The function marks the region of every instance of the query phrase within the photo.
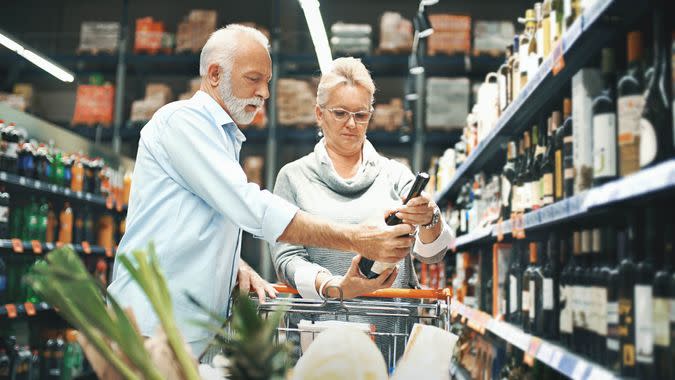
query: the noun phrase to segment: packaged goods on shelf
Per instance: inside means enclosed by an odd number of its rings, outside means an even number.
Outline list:
[[[398,98],[391,99],[390,104],[379,104],[375,105],[375,109],[370,126],[370,130],[382,129],[388,131],[394,131],[400,128],[403,122],[404,113],[402,100]]]
[[[366,54],[370,53],[371,47],[371,39],[372,27],[368,24],[350,24],[341,22],[337,22],[331,26],[331,32],[332,36],[330,41],[332,50],[334,53],[357,54]]]
[[[433,56],[440,53],[450,55],[459,53],[468,54],[471,48],[471,16],[448,14],[433,14],[428,17],[435,32],[428,37],[428,54]]]
[[[445,130],[460,129],[464,124],[468,113],[469,97],[469,78],[436,78],[434,77],[427,80],[426,104],[426,116],[427,128],[432,129],[441,129]]]
[[[164,105],[171,101],[173,98],[172,90],[168,85],[161,83],[150,83],[146,86],[145,99],[136,100],[132,102],[130,120],[133,121],[148,121],[156,111]]]
[[[118,22],[92,22],[88,21],[81,24],[80,42],[79,45],[78,52],[82,53],[86,52],[87,53],[97,54],[101,52],[109,53],[113,53],[118,50],[118,45],[120,25]]]
[[[115,86],[108,84],[99,86],[95,85],[78,85],[76,96],[75,110],[73,115],[72,124],[82,124],[91,125],[100,124],[106,126],[111,126],[113,119],[113,111]]]
[[[393,12],[384,12],[380,21],[380,38],[378,50],[379,54],[399,54],[408,53],[411,51],[413,39],[413,27],[410,21],[402,17],[399,13]]]
[[[164,53],[171,53],[173,45],[174,36],[166,31],[163,21],[155,21],[152,17],[145,17],[136,19],[136,24],[134,46],[134,53],[143,53],[156,54],[160,51]]]
[[[473,55],[487,54],[486,55],[498,56],[502,54],[504,47],[512,43],[513,38],[515,31],[513,23],[509,21],[488,21],[478,20],[474,22],[473,37]]]
[[[263,187],[263,178],[264,158],[261,156],[249,156],[244,159],[243,169],[249,182],[257,183],[260,187]]]
[[[184,52],[199,53],[210,35],[216,30],[217,13],[213,10],[191,10],[189,14],[178,26],[176,37],[176,53]]]
[[[291,125],[305,127],[316,123],[314,110],[316,101],[314,87],[309,81],[294,79],[283,78],[278,81],[277,93],[278,95],[277,102],[279,123],[283,125]]]

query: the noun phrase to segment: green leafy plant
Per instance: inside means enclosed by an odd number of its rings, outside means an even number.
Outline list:
[[[225,318],[209,310],[192,296],[188,296],[192,303],[209,315],[211,321],[195,321],[194,323],[209,331],[215,335],[213,346],[221,347],[229,360],[229,379],[234,380],[284,380],[290,364],[289,354],[290,350],[288,343],[280,343],[275,340],[280,321],[284,312],[280,310],[272,314],[266,320],[259,315],[256,303],[246,295],[241,295],[236,298],[233,309],[233,315],[229,321]]]

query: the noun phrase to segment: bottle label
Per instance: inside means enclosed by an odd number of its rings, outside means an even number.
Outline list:
[[[521,308],[523,312],[523,316],[528,315],[529,317],[530,304],[529,306],[530,298],[529,291],[525,290],[523,290],[521,294],[522,295],[522,299],[521,300],[522,304]]]
[[[654,343],[655,345],[663,347],[670,347],[670,318],[669,314],[670,310],[669,299],[665,298],[656,297],[653,299]]]
[[[612,112],[593,116],[593,119],[593,171],[594,178],[611,177],[616,176],[616,117]]]
[[[656,158],[657,152],[657,136],[654,127],[649,120],[642,118],[640,121],[640,147],[639,151],[640,161],[640,166],[643,167],[651,163]]]
[[[561,199],[563,195],[563,153],[561,149],[555,150],[555,195],[556,199]]]
[[[637,361],[641,363],[653,363],[653,322],[652,287],[649,285],[637,285],[634,287],[635,313],[635,337],[637,357]]]
[[[607,349],[613,351],[618,352],[619,350],[620,345],[619,340],[615,339],[608,338],[606,343]]]
[[[10,158],[17,158],[18,156],[18,143],[14,142],[11,142],[7,144],[7,148],[5,152],[5,155]]]
[[[579,299],[579,287],[574,285],[570,287],[570,291],[571,289],[569,300],[571,304],[571,308],[573,327],[579,326],[579,317],[578,313],[580,300]]]
[[[606,307],[607,313],[606,320],[607,318],[607,323],[611,325],[614,324],[618,325],[619,321],[619,307],[618,302],[608,302]]]
[[[510,286],[509,297],[510,303],[509,312],[512,314],[517,312],[517,301],[518,303],[517,294],[517,280],[515,276],[510,274],[509,279],[509,288]]]
[[[523,193],[522,191],[523,196],[522,199],[523,204],[522,208],[525,209],[531,209],[532,205],[532,182],[526,182],[523,187]]]
[[[553,202],[553,186],[554,188],[553,183],[554,183],[553,178],[553,173],[546,173],[543,177],[543,203],[545,204],[549,204]]]
[[[536,305],[535,301],[536,293],[536,286],[535,281],[531,280],[529,282],[529,292],[528,290],[529,296],[529,318],[532,320],[536,318]]]
[[[569,297],[569,291],[570,287],[562,285],[560,287],[560,330],[563,333],[572,333],[573,329],[572,315],[571,308],[571,301]]]
[[[553,310],[554,306],[553,297],[554,299],[553,284],[553,279],[549,278],[543,278],[543,299],[542,306],[544,310]]]
[[[385,263],[377,261],[375,261],[372,266],[370,270],[372,272],[378,275],[379,275],[386,270],[396,266],[398,264],[394,263]]]
[[[599,335],[603,337],[607,336],[608,332],[607,309],[607,288],[603,287],[598,287],[597,290],[596,311],[597,310],[595,318],[596,320],[596,330]]]
[[[623,298],[619,300],[619,336],[623,338],[621,345],[621,353],[623,366],[631,367],[635,365],[635,347],[634,342],[630,339],[634,327],[633,314],[633,306],[631,298]]]
[[[540,182],[538,181],[532,181],[530,184],[531,187],[530,192],[530,200],[531,208],[537,208],[540,204],[541,200],[540,187]]]
[[[570,180],[574,178],[573,152],[573,136],[564,136],[563,153],[563,158],[564,178]]]
[[[509,204],[509,197],[511,194],[511,184],[509,180],[504,176],[501,176],[501,189],[500,189],[502,200],[502,205],[504,206],[508,206]]]
[[[8,223],[9,219],[9,207],[5,206],[0,206],[0,223]]]
[[[502,74],[499,74],[497,80],[499,92],[499,106],[500,110],[504,110],[507,106],[507,83],[506,76]]]
[[[621,97],[617,100],[618,126],[619,163],[620,173],[623,176],[630,174],[639,170],[640,166],[640,145],[639,140],[641,115],[644,107],[644,97],[641,95],[630,95]]]

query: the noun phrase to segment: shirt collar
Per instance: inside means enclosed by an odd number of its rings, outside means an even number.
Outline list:
[[[192,98],[194,100],[205,107],[208,113],[214,118],[215,122],[227,131],[232,128],[237,139],[241,142],[246,141],[246,137],[241,131],[230,116],[220,105],[217,101],[204,91],[198,90]]]

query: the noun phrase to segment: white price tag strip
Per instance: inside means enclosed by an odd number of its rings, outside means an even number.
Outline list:
[[[586,378],[590,380],[611,380],[615,378],[613,374],[608,371],[601,369],[597,367],[593,366],[589,374]]]
[[[577,380],[581,380],[585,378],[586,370],[587,372],[589,366],[586,362],[582,361],[577,361],[577,362],[572,373],[572,379]]]
[[[7,180],[7,173],[5,172],[0,172],[0,180],[5,181]]]
[[[550,366],[552,365],[552,359],[554,351],[552,346],[545,342],[543,342],[540,346],[536,356],[537,359],[542,362]]]

